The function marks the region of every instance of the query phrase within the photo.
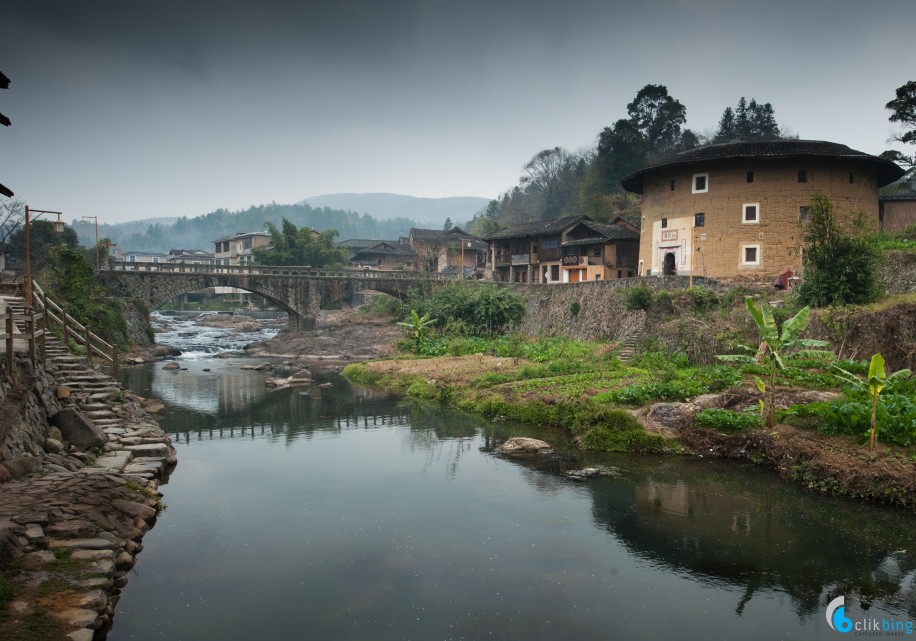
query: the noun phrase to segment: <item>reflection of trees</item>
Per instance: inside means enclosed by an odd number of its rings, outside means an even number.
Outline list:
[[[916,615],[916,552],[912,545],[914,519],[910,514],[811,495],[786,486],[784,482],[767,473],[748,475],[704,464],[701,475],[687,464],[670,462],[658,468],[628,472],[630,483],[600,480],[590,484],[594,494],[594,518],[634,554],[701,579],[743,586],[744,594],[735,606],[738,616],[759,589],[775,589],[789,594],[800,617],[815,614],[834,596],[856,597],[865,608],[876,600]]]

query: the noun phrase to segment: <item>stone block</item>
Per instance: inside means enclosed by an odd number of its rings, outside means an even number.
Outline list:
[[[49,423],[60,430],[65,440],[82,450],[87,450],[97,447],[101,447],[107,443],[107,437],[89,418],[74,408],[64,408],[50,418]]]

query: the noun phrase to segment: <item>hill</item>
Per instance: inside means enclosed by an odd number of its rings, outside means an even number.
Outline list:
[[[353,211],[366,213],[377,219],[402,217],[414,220],[421,225],[439,229],[449,217],[453,223],[469,221],[489,204],[489,199],[474,197],[423,198],[389,193],[340,193],[309,197],[300,202],[314,207]]]

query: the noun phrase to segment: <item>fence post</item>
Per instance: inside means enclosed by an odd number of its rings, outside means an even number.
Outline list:
[[[91,334],[88,326],[84,326],[84,335],[85,345],[87,357],[90,367],[94,367],[93,362],[92,347],[92,343]]]
[[[47,357],[46,344],[47,322],[47,314],[48,314],[46,305],[42,307],[43,311],[39,318],[40,340],[40,346],[42,359],[43,363]]]
[[[33,365],[37,367],[38,362],[37,361],[35,349],[36,345],[35,334],[35,323],[34,314],[30,314],[25,320],[28,345],[28,352],[29,358]]]
[[[15,379],[14,360],[14,347],[13,338],[14,326],[13,311],[11,307],[7,307],[6,312],[7,316],[5,326],[7,337],[6,341],[7,357],[7,370],[11,379]]]

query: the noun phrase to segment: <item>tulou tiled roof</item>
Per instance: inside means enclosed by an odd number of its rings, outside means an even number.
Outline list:
[[[807,140],[774,140],[770,141],[745,141],[708,145],[681,152],[663,161],[635,172],[623,178],[621,182],[626,191],[642,194],[644,177],[647,172],[662,168],[698,164],[706,162],[734,159],[781,159],[814,157],[859,160],[866,161],[876,170],[879,187],[888,184],[900,178],[904,174],[903,170],[891,161],[852,149],[845,145],[825,141]]]

